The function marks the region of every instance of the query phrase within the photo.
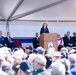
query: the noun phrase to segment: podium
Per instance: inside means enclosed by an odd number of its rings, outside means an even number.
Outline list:
[[[57,50],[58,43],[57,42],[57,33],[42,33],[40,36],[40,46],[41,46],[46,49],[48,49],[48,45],[50,42],[54,44],[55,49]]]

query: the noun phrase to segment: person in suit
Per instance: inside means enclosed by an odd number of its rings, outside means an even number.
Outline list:
[[[3,36],[2,35],[2,31],[0,31],[0,46],[5,46],[6,44]]]
[[[35,36],[33,39],[33,45],[34,49],[38,47],[39,47],[40,43],[39,45],[39,35],[36,31]]]
[[[73,35],[73,46],[76,47],[76,32],[74,32]]]
[[[12,37],[10,37],[10,32],[7,32],[7,37],[5,37],[5,41],[7,45],[7,47],[13,49],[14,47],[14,42]]]
[[[64,37],[63,38],[65,48],[66,47],[72,47],[73,45],[73,37],[70,36],[70,32],[68,31],[66,36]]]
[[[42,27],[40,31],[40,34],[45,33],[49,33],[49,30],[47,26],[47,23],[43,23]]]

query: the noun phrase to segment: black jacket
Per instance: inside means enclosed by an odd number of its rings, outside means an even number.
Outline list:
[[[39,47],[39,37],[37,40],[36,36],[34,39],[33,37],[33,47],[35,48]]]
[[[44,29],[43,26],[40,31],[40,34],[45,33],[49,33],[49,29],[48,28]]]
[[[3,36],[1,36],[0,39],[0,44],[3,46],[5,46],[5,41]]]
[[[12,38],[10,37],[9,37],[11,40],[10,42],[7,36],[6,38],[5,36],[5,40],[7,47],[12,49],[14,46],[14,42]]]
[[[67,47],[67,46],[72,47],[73,45],[73,37],[70,36],[70,40],[66,35],[64,38],[63,36],[64,46]],[[72,44],[72,46],[71,46],[68,44]]]

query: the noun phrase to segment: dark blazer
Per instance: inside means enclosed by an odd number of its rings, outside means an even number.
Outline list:
[[[3,36],[1,36],[0,39],[0,44],[3,46],[5,46],[5,41]]]
[[[70,36],[70,40],[66,35],[64,38],[63,36],[64,46],[67,47],[67,46],[72,47],[73,45],[73,37]],[[68,44],[72,44],[72,46],[71,46]]]
[[[39,47],[39,38],[37,39],[36,37],[32,39],[34,40],[32,41],[33,43],[33,47],[35,48]]]
[[[12,49],[14,47],[14,41],[13,41],[13,38],[9,37],[11,39],[11,41],[9,41],[8,37],[5,37],[5,41],[8,48],[11,48]],[[12,41],[12,42],[11,42]]]
[[[43,26],[40,31],[40,34],[45,33],[49,33],[49,29],[48,28],[44,29]]]
[[[73,37],[73,46],[76,47],[76,37]]]

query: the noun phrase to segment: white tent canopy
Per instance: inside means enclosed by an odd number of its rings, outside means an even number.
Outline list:
[[[5,21],[20,20],[40,20],[55,21],[76,21],[76,0],[0,0],[0,19],[1,21]]]

